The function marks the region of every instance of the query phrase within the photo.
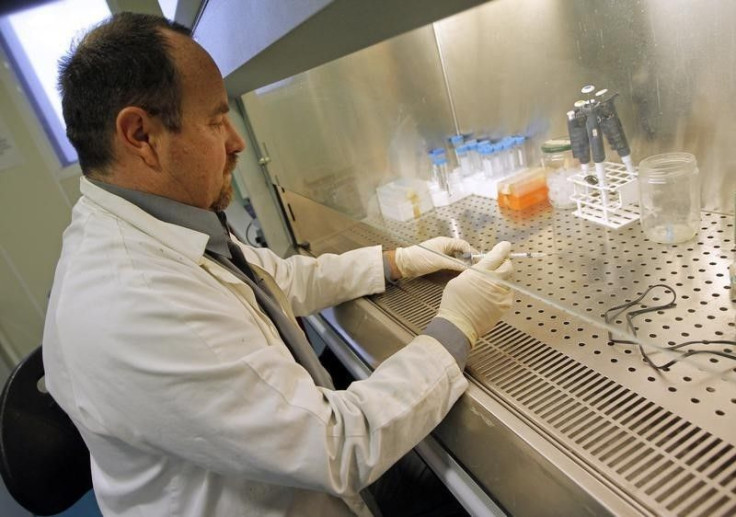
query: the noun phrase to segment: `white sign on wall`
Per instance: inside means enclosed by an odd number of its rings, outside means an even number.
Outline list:
[[[5,121],[0,117],[0,171],[19,166],[22,162],[22,157]]]

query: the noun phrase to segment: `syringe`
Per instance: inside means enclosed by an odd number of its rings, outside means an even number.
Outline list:
[[[549,256],[555,253],[535,252],[515,252],[509,254],[509,258],[541,258]],[[463,253],[456,257],[468,261],[477,262],[484,258],[488,253]]]

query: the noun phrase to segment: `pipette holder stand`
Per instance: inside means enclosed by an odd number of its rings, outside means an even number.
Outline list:
[[[572,176],[568,180],[574,183],[574,193],[571,198],[576,202],[576,210],[573,215],[612,229],[617,229],[625,227],[639,219],[640,215],[638,203],[638,185],[637,170],[629,172],[623,164],[605,162],[606,186],[604,187],[587,181],[582,172]],[[588,176],[596,177],[592,171]]]

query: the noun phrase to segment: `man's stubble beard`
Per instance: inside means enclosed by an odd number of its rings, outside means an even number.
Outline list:
[[[227,161],[224,173],[224,177],[226,178],[217,199],[213,202],[210,208],[214,211],[221,211],[225,210],[232,200],[233,195],[232,180],[232,175],[237,163],[237,155],[229,155]]]

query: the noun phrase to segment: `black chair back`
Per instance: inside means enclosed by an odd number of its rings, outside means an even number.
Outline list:
[[[45,516],[59,513],[70,507],[92,488],[89,452],[78,431],[69,418],[45,389],[42,350],[40,346],[12,370],[0,397],[0,474],[11,496],[28,511],[36,515]]]

